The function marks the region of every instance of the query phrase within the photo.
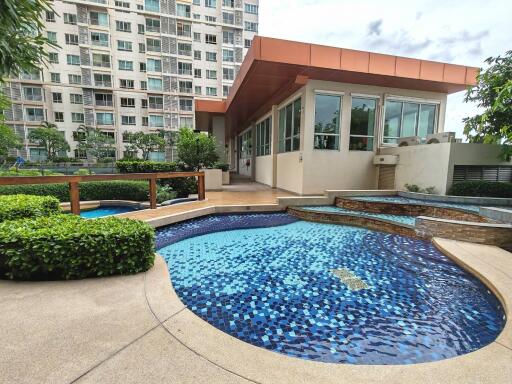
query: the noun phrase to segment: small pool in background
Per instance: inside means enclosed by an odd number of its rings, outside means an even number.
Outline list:
[[[114,215],[123,213],[132,212],[138,209],[130,206],[101,206],[90,210],[84,210],[80,212],[80,216],[84,218],[92,219],[93,218],[97,218]]]
[[[404,224],[414,226],[416,217],[412,216],[399,215],[387,214],[374,213],[361,211],[350,210],[343,208],[330,205],[332,206],[309,206],[299,207],[302,209],[312,211],[334,213],[349,214],[358,216],[367,217],[386,220],[400,224]]]
[[[212,216],[177,224],[157,231],[157,246],[168,265],[174,289],[187,307],[200,317],[219,329],[248,343],[290,356],[322,362],[360,364],[410,364],[441,360],[474,351],[494,341],[506,323],[500,301],[478,279],[464,271],[436,249],[430,242],[348,226],[304,222],[284,213]]]
[[[442,202],[408,198],[400,196],[350,196],[349,199],[365,201],[384,202],[390,203],[409,204],[424,205],[440,207],[452,208],[465,210],[478,213],[479,211],[479,205],[464,204],[458,203]]]

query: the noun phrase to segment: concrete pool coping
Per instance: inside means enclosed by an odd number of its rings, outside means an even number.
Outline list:
[[[185,307],[172,288],[163,304],[161,294],[153,290],[146,291],[148,302],[154,313],[162,313],[156,316],[168,332],[189,348],[206,360],[236,375],[257,383],[339,383],[342,377],[345,383],[380,383],[384,382],[445,383],[509,383],[512,375],[512,323],[508,321],[498,338],[490,344],[474,352],[449,359],[434,362],[409,365],[356,365],[323,363],[294,358],[251,345],[235,338],[217,329],[197,316]],[[432,241],[443,252],[458,264],[478,277],[494,292],[503,304],[507,319],[511,318],[512,298],[512,254],[496,247],[436,238]],[[176,307],[180,305],[184,308],[180,313],[168,321],[164,321],[167,312],[165,306]],[[165,263],[160,256],[155,266],[158,270],[166,268],[157,275],[170,280]],[[158,274],[148,275],[147,284],[153,286],[159,283],[150,280]],[[153,300],[154,293],[160,296]]]

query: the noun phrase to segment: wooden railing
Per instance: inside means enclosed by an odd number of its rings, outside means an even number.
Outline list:
[[[156,209],[157,205],[156,192],[157,192],[156,181],[159,179],[166,179],[188,177],[197,177],[198,189],[198,200],[205,200],[205,176],[204,172],[164,172],[160,173],[141,173],[109,174],[88,175],[80,176],[76,175],[70,176],[14,176],[0,177],[0,185],[43,184],[68,183],[69,189],[71,208],[71,213],[80,215],[79,182],[98,181],[125,180],[148,180],[149,184],[149,200],[151,209]]]

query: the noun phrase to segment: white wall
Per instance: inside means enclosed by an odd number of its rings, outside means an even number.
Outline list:
[[[217,152],[219,155],[219,159],[222,163],[226,161],[225,135],[225,118],[222,116],[212,116],[212,133],[216,140],[217,144]]]
[[[302,194],[303,186],[303,162],[300,161],[300,152],[296,151],[295,152],[281,153],[277,155],[277,188],[282,189],[299,194]]]
[[[498,157],[502,148],[498,145],[458,143],[439,143],[441,144],[420,145],[405,147],[400,147],[381,149],[380,154],[391,154],[399,156],[395,177],[397,189],[405,190],[404,184],[415,184],[423,188],[432,186],[436,188],[437,192],[441,194],[445,194],[452,184],[454,165],[512,165],[512,163],[501,161]]]
[[[273,179],[272,169],[273,167],[273,159],[271,154],[266,156],[260,156],[256,157],[255,162],[255,181],[272,187]]]

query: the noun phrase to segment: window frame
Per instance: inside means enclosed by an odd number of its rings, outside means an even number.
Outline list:
[[[380,103],[380,96],[376,95],[358,94],[351,93],[351,108],[349,130],[349,138],[348,147],[349,151],[366,152],[371,152],[375,150],[376,142],[379,135],[379,118],[382,109]],[[351,131],[353,103],[354,99],[365,100],[371,100],[375,102],[374,120],[373,127],[373,135],[366,135],[352,134]],[[350,146],[351,139],[352,137],[372,139],[373,142],[371,147],[367,147],[367,149],[351,149]]]
[[[301,143],[301,136],[302,114],[303,109],[302,98],[302,94],[289,98],[278,110],[278,130],[278,153],[287,153],[300,151]],[[290,106],[292,113],[291,117],[290,136],[286,136],[286,123],[287,125],[286,110]],[[299,121],[298,132],[295,134],[295,126],[294,124],[296,120],[295,115],[295,105],[298,101],[300,103],[299,114]],[[286,142],[290,141],[290,149],[286,151]],[[298,140],[298,144],[295,148],[295,140]],[[284,120],[282,121],[282,116],[284,116]],[[284,115],[281,115],[283,111]],[[282,122],[283,126],[280,126]]]
[[[255,128],[256,130],[256,157],[267,156],[271,155],[272,151],[272,138],[273,128],[272,121],[272,117],[273,116],[269,115],[257,123]]]
[[[328,151],[340,151],[341,147],[341,129],[343,114],[343,104],[344,92],[340,92],[319,90],[315,90],[314,95],[314,109],[313,114],[314,118],[313,133],[313,150]],[[338,114],[338,120],[337,133],[328,133],[316,132],[315,124],[316,120],[316,111],[317,107],[316,102],[316,97],[320,95],[325,96],[339,97],[340,100]],[[318,136],[327,136],[338,137],[338,143],[337,148],[315,148],[315,138]]]

